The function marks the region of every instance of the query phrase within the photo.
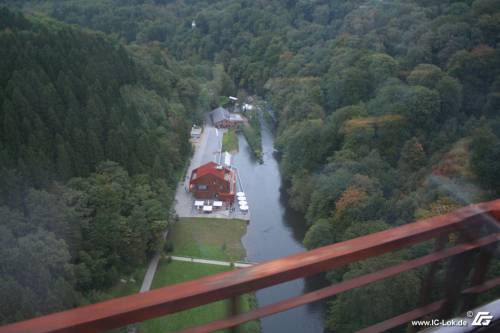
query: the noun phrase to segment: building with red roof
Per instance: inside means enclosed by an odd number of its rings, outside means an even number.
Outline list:
[[[218,164],[214,162],[209,162],[197,168],[192,171],[189,186],[190,192],[192,192],[197,199],[214,199],[232,203],[234,201],[236,190],[236,171],[227,167]]]

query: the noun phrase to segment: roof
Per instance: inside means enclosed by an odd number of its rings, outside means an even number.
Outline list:
[[[215,123],[226,120],[230,120],[230,115],[228,110],[222,107],[218,107],[211,112],[212,121]]]
[[[216,177],[225,181],[228,181],[227,174],[232,174],[233,172],[232,170],[226,167],[220,165],[214,162],[209,162],[193,170],[191,178],[194,180],[207,174],[210,174],[216,176]]]
[[[243,120],[244,119],[240,116],[242,115],[236,114],[231,114],[230,116],[230,120],[234,122],[242,122]]]
[[[201,135],[202,131],[202,128],[201,127],[197,127],[193,126],[191,130],[191,135]]]

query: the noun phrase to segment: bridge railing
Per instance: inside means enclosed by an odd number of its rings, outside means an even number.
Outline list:
[[[25,333],[60,332],[99,332],[170,314],[229,298],[233,305],[227,318],[184,330],[183,332],[207,332],[236,327],[244,323],[329,297],[427,265],[427,276],[423,280],[418,308],[364,329],[359,332],[381,332],[435,312],[442,318],[450,317],[458,311],[472,308],[478,294],[496,286],[500,285],[500,276],[485,282],[490,262],[494,256],[496,245],[500,239],[500,200],[489,202],[465,207],[448,214],[434,217],[305,252],[256,265],[153,290],[32,319],[0,327],[0,333],[21,332]],[[411,246],[433,239],[435,243],[434,252],[411,260],[276,303],[241,313],[237,311],[238,297],[243,294],[296,279],[310,276]],[[448,258],[444,299],[431,301],[431,291],[434,287],[438,262]]]

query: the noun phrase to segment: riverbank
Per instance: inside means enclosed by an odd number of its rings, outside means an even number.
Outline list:
[[[261,127],[261,123],[259,115],[259,111],[256,110],[252,111],[247,111],[246,115],[248,119],[248,123],[243,124],[243,133],[247,142],[255,156],[260,163],[263,163],[263,157]]]
[[[256,159],[243,135],[239,135],[239,142],[240,152],[233,157],[233,166],[237,168],[248,199],[249,206],[252,207],[252,216],[245,235],[242,240],[247,254],[246,260],[250,262],[262,262],[305,251],[302,241],[307,227],[303,217],[288,206],[278,162],[274,155],[274,138],[268,125],[263,120],[261,129],[262,145],[262,164]],[[325,302],[318,302],[260,319],[262,333],[286,332],[291,333],[322,333],[324,329]],[[260,307],[285,299],[318,289],[326,285],[321,279],[299,279],[257,291],[256,296]]]

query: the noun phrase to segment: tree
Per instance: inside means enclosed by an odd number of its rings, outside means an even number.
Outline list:
[[[5,100],[3,106],[3,112],[4,116],[3,123],[3,139],[7,144],[7,148],[15,160],[20,149],[21,140],[18,128],[18,123],[17,114],[14,110],[14,106],[9,100]]]
[[[88,145],[89,151],[90,165],[93,166],[103,161],[104,159],[104,152],[101,144],[99,139],[97,135],[94,131],[90,130],[89,132],[88,130]]]
[[[327,78],[327,93],[326,97],[328,104],[333,110],[344,106],[351,105],[367,100],[371,95],[371,85],[370,78],[366,72],[354,67],[348,67],[339,73],[330,71]]]
[[[418,131],[429,131],[436,126],[436,122],[440,117],[440,105],[441,103],[439,95],[436,91],[420,86],[414,86],[409,89],[409,94],[403,102],[406,108],[405,115]]]
[[[160,159],[158,155],[156,157],[155,155],[155,160],[153,165],[152,176],[155,178],[164,178],[165,176],[165,171],[160,161]]]
[[[396,76],[398,68],[398,64],[396,60],[387,54],[383,53],[378,53],[370,55],[367,59],[368,63],[368,69],[372,81],[379,85],[387,80],[388,78]]]
[[[479,180],[483,186],[495,192],[499,193],[500,185],[500,139],[493,133],[489,127],[482,127],[477,130],[472,138],[471,147],[472,154],[471,155],[471,165]]]
[[[387,319],[410,310],[414,308],[418,299],[420,288],[420,282],[416,273],[412,271],[398,275],[396,277],[373,283],[361,288],[357,288],[339,295],[334,301],[330,303],[327,324],[327,328],[340,332],[353,332],[357,330]],[[390,254],[366,260],[349,266],[349,271],[343,275],[343,280],[345,280],[387,267],[401,263],[404,259],[400,254]],[[373,306],[373,300],[377,300],[377,304],[383,304],[383,306]]]
[[[282,169],[285,177],[289,177],[297,172],[302,170],[311,171],[320,164],[323,159],[326,158],[325,154],[330,148],[331,142],[324,142],[324,144],[318,144],[323,141],[322,135],[324,127],[323,121],[315,119],[301,122],[294,125],[286,129],[277,142],[278,147],[284,147],[282,163]]]
[[[57,152],[56,165],[58,178],[65,180],[69,179],[74,173],[72,163],[72,155],[67,147],[66,143],[62,142],[62,140],[57,140],[58,144],[57,145]]]
[[[39,313],[48,313],[75,306],[78,301],[78,296],[72,288],[72,266],[70,262],[70,255],[64,241],[58,239],[51,233],[42,230],[38,230],[17,238],[9,248],[0,248],[0,264],[2,271],[0,293],[4,300],[10,300],[9,305],[2,305],[2,322],[5,323],[27,317],[31,317]]]
[[[439,120],[442,120],[443,116],[450,117],[454,115],[454,114],[458,114],[461,109],[463,96],[462,93],[462,86],[458,80],[449,76],[445,76],[437,82],[436,89],[439,91],[441,103],[441,116]]]
[[[320,219],[311,226],[308,230],[304,238],[303,242],[307,249],[312,249],[328,245],[332,243],[333,239],[331,222],[326,219]]]
[[[400,158],[398,164],[398,168],[405,174],[409,174],[413,172],[417,171],[425,165],[426,161],[426,156],[422,145],[417,138],[414,137],[407,141],[406,141],[402,149]]]
[[[45,191],[31,189],[28,193],[26,201],[26,209],[29,223],[35,226],[54,233],[59,238],[64,240],[74,259],[81,247],[82,238],[81,231],[81,226],[86,220],[81,216],[82,208],[78,206],[77,194],[66,188],[62,187],[56,187],[58,194],[49,193]],[[70,200],[75,202],[75,206],[70,206],[66,200]]]
[[[418,86],[422,86],[426,87],[430,89],[435,89],[436,83],[440,81],[444,75],[441,69],[437,66],[430,64],[420,64],[414,68],[411,72],[408,77],[408,83],[412,85]]]

